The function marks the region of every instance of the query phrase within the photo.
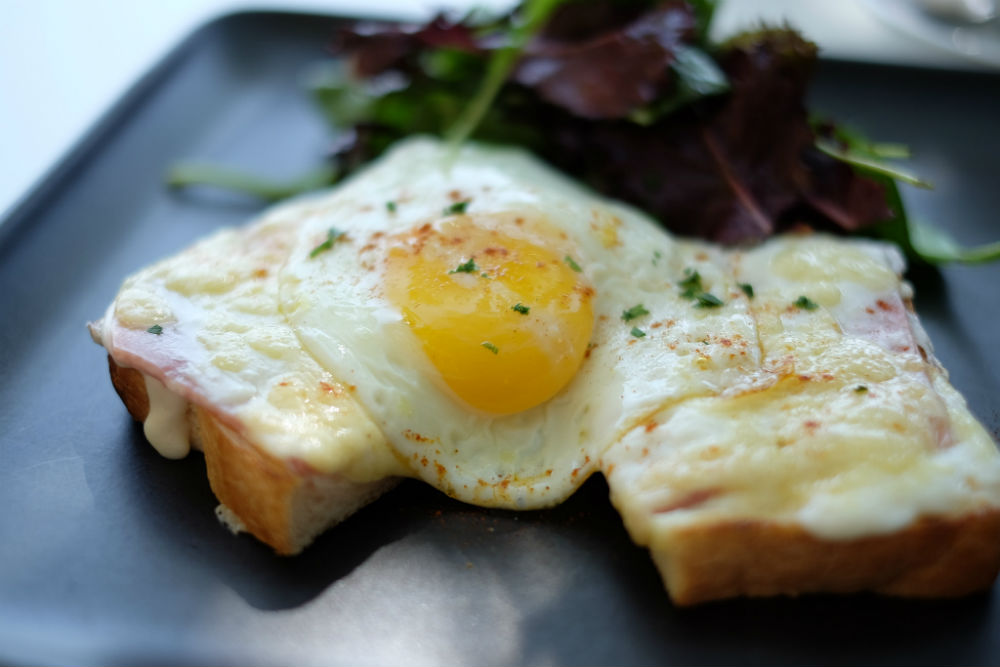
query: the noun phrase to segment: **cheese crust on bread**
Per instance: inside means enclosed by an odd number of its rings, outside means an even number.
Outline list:
[[[992,583],[1000,556],[997,447],[949,383],[910,307],[909,288],[896,277],[902,261],[891,247],[810,237],[777,239],[747,252],[735,251],[729,257],[738,279],[754,286],[753,309],[761,352],[760,371],[716,396],[689,400],[661,411],[610,448],[602,460],[614,502],[635,542],[648,546],[676,602],[687,604],[739,594],[765,595],[868,590],[915,596],[961,595]],[[798,302],[805,294],[817,300],[811,309]]]
[[[246,229],[221,231],[179,254],[152,265],[127,279],[104,319],[90,325],[93,338],[108,349],[112,383],[134,419],[143,422],[146,438],[167,458],[183,458],[192,447],[204,451],[211,488],[220,501],[219,515],[233,530],[245,530],[283,554],[297,554],[318,535],[395,486],[400,470],[378,431],[351,396],[351,392],[304,353],[278,313],[276,271],[288,250],[291,220],[279,208]]]
[[[906,596],[955,596],[989,587],[1000,568],[1000,453],[949,382],[915,316],[899,250],[887,244],[809,234],[777,238],[753,248],[728,249],[672,238],[642,214],[596,196],[518,151],[468,146],[455,155],[438,142],[418,138],[402,144],[343,186],[271,209],[244,229],[224,230],[129,277],[92,335],[108,352],[113,385],[152,443],[165,457],[183,457],[191,446],[203,450],[221,518],[286,554],[296,554],[316,536],[388,489],[400,477],[418,477],[467,502],[510,508],[545,507],[570,494],[591,472],[602,472],[632,540],[649,550],[675,603],[690,604],[724,597],[870,590]],[[406,342],[415,317],[394,315],[391,301],[353,305],[357,293],[383,299],[379,278],[395,258],[438,239],[467,253],[433,275],[439,290],[499,290],[533,280],[523,265],[500,264],[503,257],[531,256],[539,271],[552,271],[532,248],[550,243],[563,273],[578,282],[561,308],[593,307],[594,329],[578,370],[549,400],[514,415],[491,416],[435,374],[452,372],[434,359],[433,342]],[[514,322],[514,334],[501,339],[473,330],[472,364],[503,363],[513,350],[492,340],[520,340],[520,327],[539,322],[541,306],[514,292],[485,326]],[[369,383],[413,373],[415,392]],[[437,415],[463,415],[462,420],[436,434]],[[479,233],[492,244],[474,252],[461,245]],[[549,333],[560,327],[558,306],[541,331]],[[410,283],[405,298],[436,293]],[[406,271],[420,271],[419,256]]]

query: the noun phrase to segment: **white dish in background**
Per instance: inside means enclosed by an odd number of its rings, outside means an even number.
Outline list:
[[[866,0],[866,4],[873,14],[887,26],[948,52],[954,53],[983,64],[1000,66],[1000,16],[998,16],[997,3],[990,0]]]

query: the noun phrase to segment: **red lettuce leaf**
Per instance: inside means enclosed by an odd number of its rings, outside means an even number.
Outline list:
[[[664,225],[678,233],[731,243],[754,240],[810,222],[811,226],[851,230],[886,219],[890,214],[881,184],[858,176],[850,167],[819,152],[803,101],[816,55],[815,47],[790,31],[759,32],[752,40],[733,44],[723,50],[718,61],[729,78],[732,92],[644,128],[628,122],[596,123],[552,115],[543,122],[551,127],[553,140],[543,155],[601,191],[629,202],[658,217]]]
[[[473,27],[450,20],[443,15],[439,15],[423,26],[409,24],[383,23],[367,21],[356,22],[337,30],[330,48],[335,54],[348,56],[352,74],[359,79],[371,78],[390,70],[411,72],[417,69],[417,61],[420,54],[432,49],[448,48],[473,53],[481,53],[484,49],[477,40]]]
[[[569,32],[567,11],[556,17],[556,24],[526,49],[513,76],[514,81],[535,91],[542,100],[563,108],[580,117],[595,119],[623,118],[641,106],[648,105],[668,91],[672,80],[670,66],[679,47],[696,39],[696,26],[693,11],[685,2],[671,2],[639,15],[622,26],[583,38],[590,30]],[[607,5],[600,3],[589,8],[587,26]],[[577,7],[569,4],[564,10]]]

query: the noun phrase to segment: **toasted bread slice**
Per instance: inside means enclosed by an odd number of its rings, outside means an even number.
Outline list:
[[[234,531],[245,530],[284,555],[296,554],[311,543],[315,537],[377,498],[395,484],[396,479],[390,477],[369,482],[357,482],[341,475],[319,472],[294,460],[283,460],[236,433],[209,409],[191,403],[186,411],[185,427],[190,431],[191,445],[204,453],[209,483],[221,504],[217,511],[220,518]],[[119,366],[109,356],[109,366],[112,383],[129,412],[137,421],[146,422],[150,409],[147,381],[139,371]]]
[[[996,446],[948,381],[910,307],[907,286],[894,276],[902,264],[887,247],[857,245],[815,237],[779,239],[731,258],[737,280],[754,287],[753,309],[762,361],[761,371],[717,395],[692,399],[663,409],[610,448],[601,461],[614,500],[634,541],[649,548],[675,603],[688,604],[732,596],[871,591],[903,596],[940,597],[963,595],[990,586],[1000,568],[1000,461]]]
[[[917,598],[941,598],[962,596],[989,588],[997,575],[997,562],[1000,557],[1000,512],[994,508],[955,518],[924,518],[890,534],[845,540],[823,540],[796,525],[750,519],[702,523],[661,534],[650,551],[674,603],[683,606],[739,596],[794,596],[810,593],[851,593],[870,591],[893,596]]]
[[[223,231],[128,278],[103,319],[90,325],[93,338],[108,350],[112,382],[134,419],[144,422],[146,437],[165,457],[180,458],[193,446],[204,451],[210,484],[221,503],[219,515],[231,528],[246,530],[284,555],[297,553],[328,527],[342,520],[392,486],[399,468],[380,434],[351,395],[351,390],[319,367],[299,346],[277,311],[277,271],[287,250],[293,219],[279,206],[245,229]]]

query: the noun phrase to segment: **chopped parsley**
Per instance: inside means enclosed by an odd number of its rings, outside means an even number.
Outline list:
[[[449,271],[449,274],[460,273],[473,273],[479,270],[479,269],[475,263],[473,258],[470,257],[470,259],[463,263],[458,265],[455,269]]]
[[[633,327],[631,330],[631,335],[637,338],[641,338],[646,336],[645,332],[637,327]]]
[[[684,270],[685,278],[676,284],[683,289],[681,296],[687,299],[694,299],[697,293],[703,291],[700,274],[695,270],[689,268]]]
[[[677,285],[682,288],[681,297],[690,300],[696,301],[695,307],[704,308],[711,308],[723,306],[724,302],[720,299],[712,294],[704,290],[700,274],[695,270],[689,268],[685,270],[685,278],[678,282]]]
[[[657,265],[662,256],[661,252],[657,250],[654,250],[652,263],[655,267]]]
[[[328,250],[332,248],[334,244],[345,236],[345,232],[344,232],[332,227],[328,229],[327,238],[324,242],[312,249],[309,255],[310,259],[315,257],[320,253]]]
[[[863,385],[858,385],[854,390],[855,393],[859,393],[859,394],[868,392],[868,390],[867,386]]]
[[[394,214],[397,210],[397,206],[395,201],[389,200],[385,204],[387,211]]]
[[[458,201],[443,209],[443,215],[459,215],[465,213],[470,202],[469,199],[465,201]]]
[[[499,350],[497,346],[492,343],[488,341],[481,342],[481,346],[492,352],[494,354],[498,354]]]
[[[816,309],[819,307],[818,304],[807,297],[802,295],[795,301],[793,305],[797,308],[806,310],[811,311]]]
[[[705,308],[709,308],[720,307],[724,305],[722,300],[710,293],[706,292],[700,292],[695,295],[695,299],[698,300],[694,307]]]
[[[490,278],[489,274],[485,272],[480,273],[480,277],[485,278]]]
[[[574,271],[579,273],[583,270],[578,263],[570,256],[566,255],[564,258],[564,262]]]
[[[642,304],[638,304],[622,312],[621,317],[623,321],[627,322],[645,315],[649,314],[649,312]]]
[[[163,331],[163,327],[157,324],[148,328],[146,332],[157,335],[161,335]]]
[[[519,313],[523,315],[527,315],[530,311],[530,307],[525,306],[520,303],[518,303],[512,307],[512,310]]]
[[[738,283],[739,287],[749,299],[754,299],[754,291],[752,285],[745,283]]]

